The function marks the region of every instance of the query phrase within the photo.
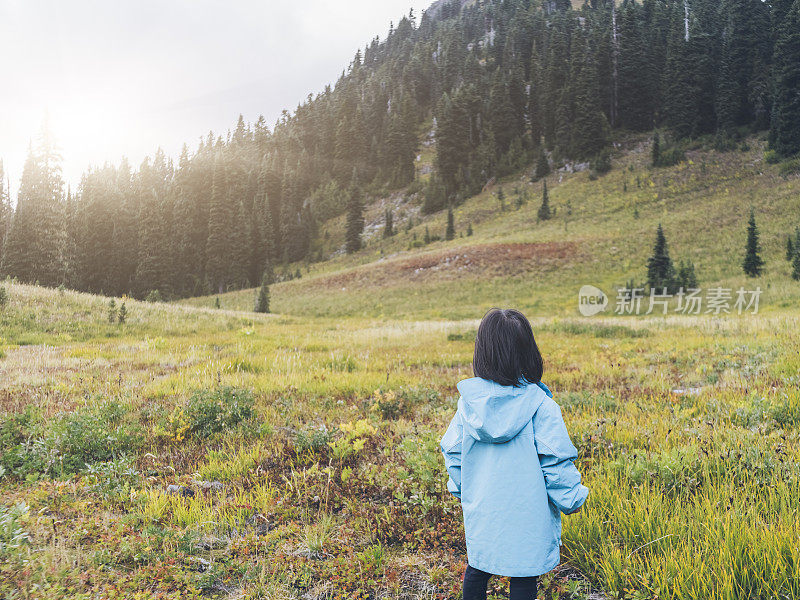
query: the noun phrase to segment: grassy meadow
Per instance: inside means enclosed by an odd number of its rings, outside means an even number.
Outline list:
[[[800,340],[799,285],[790,279],[782,244],[800,220],[800,185],[763,162],[760,140],[741,152],[688,151],[688,161],[670,169],[650,170],[646,145],[632,138],[615,159],[614,171],[594,181],[587,172],[550,175],[554,220],[536,223],[540,187],[524,178],[505,179],[506,211],[490,198],[497,186],[456,209],[457,232],[472,224],[475,235],[415,248],[425,229],[444,232],[444,214],[421,218],[401,195],[415,221],[389,240],[374,236],[361,253],[299,267],[303,277],[271,286],[273,315],[252,314],[254,289],[170,304],[109,298],[3,282],[8,297],[0,318],[0,598],[71,598],[458,599],[465,561],[460,505],[448,494],[438,442],[456,406],[456,381],[471,376],[472,345],[478,320],[491,305],[514,305],[529,314],[545,361],[545,380],[562,408],[591,497],[581,513],[564,518],[562,566],[541,579],[539,599],[800,599]],[[663,223],[673,259],[692,258],[702,285],[754,286],[739,273],[749,206],[755,207],[767,263],[760,314],[638,317],[578,317],[576,291],[587,282],[609,291],[632,278],[641,282],[658,221]],[[341,223],[330,222],[329,245],[340,244]],[[507,581],[493,581],[492,598],[504,597]],[[529,189],[528,202],[516,205],[514,188]],[[383,214],[376,204],[367,221]]]
[[[645,264],[652,251],[657,225],[662,223],[673,261],[692,260],[702,287],[763,288],[761,309],[795,311],[800,303],[800,287],[790,279],[791,265],[785,259],[786,238],[800,225],[800,178],[781,176],[780,166],[764,163],[764,140],[750,138],[743,151],[719,152],[700,146],[686,150],[687,160],[674,167],[653,169],[650,165],[649,137],[631,136],[619,141],[612,172],[595,179],[589,171],[553,173],[546,178],[554,218],[540,222],[536,219],[542,196],[542,182],[531,183],[528,171],[499,181],[454,209],[456,239],[421,245],[426,230],[443,238],[446,226],[446,210],[424,218],[414,200],[398,192],[367,207],[366,249],[354,255],[339,254],[323,262],[275,268],[279,272],[301,270],[302,278],[271,286],[273,311],[304,316],[358,316],[413,319],[473,319],[493,305],[513,305],[532,315],[575,316],[578,289],[587,282],[603,289],[613,300],[614,290],[632,280],[640,286],[646,280]],[[755,211],[767,270],[755,283],[741,273],[750,207]],[[252,310],[256,289],[188,300],[189,305],[212,307],[218,298],[223,309]],[[326,252],[333,252],[344,244],[345,221],[341,217],[324,224]],[[383,239],[381,228],[386,207],[394,208],[396,236]],[[500,187],[506,196],[503,211],[497,197]],[[433,160],[430,153],[421,153],[422,162]],[[474,235],[465,235],[470,224]]]

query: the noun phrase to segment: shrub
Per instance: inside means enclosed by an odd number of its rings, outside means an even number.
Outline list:
[[[339,428],[343,435],[328,444],[331,449],[332,456],[336,461],[344,462],[353,457],[362,451],[369,437],[375,433],[376,429],[369,423],[368,419],[363,419],[352,422],[340,424]]]
[[[305,430],[300,430],[295,433],[294,440],[294,446],[297,453],[309,452],[316,455],[327,451],[331,440],[331,434],[327,428],[323,424],[322,426]]]
[[[439,444],[440,434],[435,431],[426,431],[414,436],[408,436],[398,445],[398,452],[403,462],[403,466],[397,470],[398,481],[395,485],[394,498],[407,507],[416,507],[424,515],[436,510],[440,505],[440,500],[446,490],[446,478],[441,477],[442,464]]]
[[[405,193],[406,197],[410,197],[421,192],[425,190],[425,185],[420,179],[415,179],[406,189]]]
[[[160,291],[156,289],[157,290],[151,290],[147,295],[145,300],[148,302],[154,303],[158,302],[162,302],[162,297]]]
[[[235,428],[241,424],[251,419],[254,415],[254,398],[252,392],[245,389],[226,386],[211,390],[205,389],[196,390],[192,395],[188,403],[186,414],[189,430],[196,438],[207,438]]]
[[[37,478],[41,476],[71,475],[85,470],[93,463],[120,459],[133,453],[142,445],[144,437],[140,427],[130,419],[127,408],[115,402],[107,402],[98,406],[81,409],[46,422],[35,408],[29,406],[22,412],[6,418],[0,425],[0,466],[5,476],[24,478]]]
[[[788,177],[793,175],[800,174],[800,158],[795,158],[784,161],[780,164],[779,169],[779,175],[784,178],[788,178]]]
[[[659,161],[657,166],[665,167],[674,166],[686,160],[685,153],[681,149],[674,147],[661,150]]]
[[[24,477],[30,473],[41,471],[44,467],[44,462],[38,454],[33,452],[33,442],[31,442],[35,435],[40,433],[40,414],[36,408],[30,405],[19,413],[6,415],[0,422],[0,477]]]
[[[764,157],[766,164],[778,164],[781,160],[781,156],[774,150],[766,150]]]
[[[106,461],[89,465],[86,470],[86,481],[90,484],[90,488],[102,498],[113,503],[121,503],[130,497],[130,492],[140,486],[140,474],[136,471],[131,457],[124,457],[117,460]]]
[[[129,413],[128,408],[116,402],[110,401],[96,407],[80,410],[62,417],[50,429],[49,434],[45,439],[44,449],[48,451],[48,470],[53,473],[70,474],[83,471],[94,463],[120,459],[133,453],[143,444],[144,437],[140,427],[126,418]]]
[[[467,331],[450,333],[447,336],[447,341],[465,341],[474,342],[474,341],[478,332],[474,329],[472,329]]]
[[[612,167],[611,158],[611,154],[608,149],[604,149],[593,158],[591,162],[591,169],[596,173],[601,175],[609,172]]]
[[[650,336],[651,332],[647,329],[637,329],[622,325],[589,324],[570,321],[558,322],[545,327],[547,330],[558,333],[565,333],[571,335],[583,335],[592,336],[596,338],[641,338]]]
[[[125,324],[127,317],[128,312],[126,306],[125,302],[123,301],[119,309],[118,316],[118,322],[120,325]]]
[[[393,419],[405,413],[407,408],[404,396],[398,394],[393,390],[383,391],[379,389],[373,393],[373,403],[370,410],[378,412],[383,419]]]
[[[29,509],[27,505],[23,503],[17,503],[10,507],[0,506],[0,558],[6,557],[13,551],[19,548],[23,545],[29,542],[29,535],[24,529],[24,524],[29,518]]]
[[[7,306],[9,300],[9,296],[5,286],[0,286],[0,310]]]

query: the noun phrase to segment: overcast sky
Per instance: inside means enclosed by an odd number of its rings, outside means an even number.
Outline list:
[[[292,110],[310,93],[321,91],[326,83],[333,83],[358,50],[377,34],[384,40],[390,21],[395,23],[413,7],[417,16],[431,3],[409,0],[111,0],[0,0],[0,152],[15,195],[29,141],[38,131],[47,112],[63,154],[64,177],[75,186],[86,166],[118,161],[125,154],[135,166],[159,146],[175,158],[186,141],[194,150],[198,137],[212,130],[221,134],[234,126],[240,112],[251,123],[262,113],[271,127],[284,108]]]

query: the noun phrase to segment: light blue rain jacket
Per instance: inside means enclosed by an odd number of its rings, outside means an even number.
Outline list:
[[[477,377],[460,381],[457,386],[461,395],[456,412],[440,444],[449,476],[448,490],[461,500],[465,530],[468,562],[472,567],[495,575],[521,577],[540,575],[553,569],[559,563],[561,539],[561,512],[568,514],[577,510],[588,497],[588,489],[581,484],[581,476],[573,463],[578,453],[570,440],[559,408],[545,384],[530,384],[520,387],[503,386]]]

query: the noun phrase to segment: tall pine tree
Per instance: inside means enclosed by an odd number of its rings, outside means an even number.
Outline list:
[[[780,155],[786,157],[800,153],[800,0],[794,0],[786,15],[777,25],[778,34],[773,57],[774,89],[774,105],[772,109],[770,136],[770,146]]]
[[[347,253],[354,253],[361,249],[362,245],[361,237],[364,227],[363,207],[361,195],[356,172],[354,171],[350,187],[346,215],[346,249]]]
[[[745,256],[742,265],[743,271],[750,277],[757,277],[761,275],[763,271],[764,262],[760,254],[759,234],[755,219],[754,210],[751,208],[748,226]]]
[[[670,257],[666,239],[661,224],[658,224],[657,233],[652,256],[648,259],[647,266],[647,284],[659,294],[665,289],[670,293],[675,293],[677,287],[676,274],[673,262]]]
[[[207,260],[205,270],[206,276],[213,292],[220,293],[224,292],[228,282],[228,238],[230,227],[229,202],[225,166],[222,158],[219,154],[215,157],[208,230],[209,234],[206,247],[206,254]]]

